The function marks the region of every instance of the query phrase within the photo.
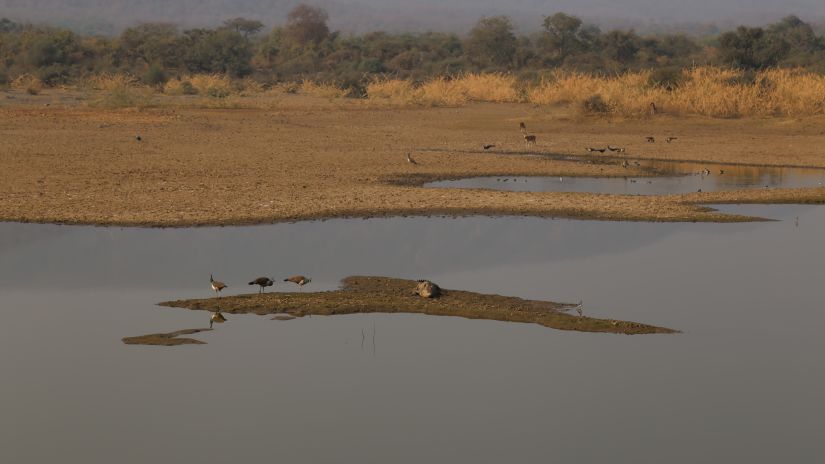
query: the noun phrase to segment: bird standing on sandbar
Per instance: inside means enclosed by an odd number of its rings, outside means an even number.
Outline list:
[[[311,279],[301,275],[296,275],[283,280],[286,282],[291,282],[297,284],[301,290],[303,286],[311,282]]]
[[[220,298],[220,292],[228,286],[222,282],[214,280],[212,274],[210,274],[210,278],[211,288],[216,292],[216,296]]]
[[[226,321],[226,319],[219,311],[214,313],[213,313],[211,317],[210,318],[210,330],[213,326],[213,323],[222,323]]]
[[[263,293],[265,288],[274,284],[274,280],[268,277],[260,277],[248,283],[248,285],[256,285],[260,286],[259,293]]]

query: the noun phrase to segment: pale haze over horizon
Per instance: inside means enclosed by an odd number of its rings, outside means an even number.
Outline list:
[[[464,32],[482,16],[505,14],[511,17],[518,28],[527,31],[538,28],[542,16],[561,11],[578,16],[604,27],[636,28],[643,30],[665,29],[669,26],[704,23],[727,27],[741,24],[756,25],[768,23],[793,14],[809,22],[822,22],[825,18],[825,0],[788,0],[781,3],[770,0],[694,0],[690,1],[632,0],[513,0],[506,2],[491,0],[320,0],[302,2],[323,7],[329,12],[331,27],[346,32],[360,32],[376,30],[399,31],[425,31]],[[183,27],[213,26],[225,19],[241,16],[262,21],[269,27],[282,24],[288,11],[302,1],[295,0],[74,0],[0,0],[0,16],[23,22],[48,23],[101,32],[116,32],[124,27],[144,22],[160,21],[177,23]]]

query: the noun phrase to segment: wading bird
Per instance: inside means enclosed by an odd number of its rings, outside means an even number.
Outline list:
[[[408,163],[415,165],[418,163],[411,157],[411,153],[408,152],[406,155],[406,159]]]
[[[256,285],[260,286],[259,293],[263,293],[265,287],[271,286],[274,284],[274,280],[268,277],[259,277],[249,283],[248,285]]]
[[[220,292],[228,286],[222,282],[214,280],[212,274],[210,274],[210,278],[211,288],[215,291],[217,296],[220,297]]]
[[[300,290],[304,285],[305,285],[311,282],[311,279],[301,275],[296,275],[283,280],[286,282],[290,282],[294,283],[298,285]]]
[[[210,318],[210,330],[212,327],[214,322],[215,323],[222,323],[226,321],[226,319],[219,311],[214,313],[213,313],[211,317]]]

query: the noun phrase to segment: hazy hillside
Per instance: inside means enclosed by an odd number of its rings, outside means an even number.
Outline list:
[[[308,3],[324,7],[330,12],[332,28],[346,31],[361,32],[373,30],[412,31],[428,30],[462,32],[484,15],[508,14],[520,29],[527,31],[538,26],[541,15],[562,11],[577,15],[605,27],[633,27],[643,33],[660,29],[699,30],[698,23],[715,23],[723,28],[727,25],[747,23],[758,24],[769,22],[789,14],[795,14],[812,22],[825,18],[825,2],[818,0],[790,0],[783,2],[768,0],[695,0],[691,1],[629,0],[512,0],[505,2],[490,0],[316,0]],[[269,26],[280,24],[289,10],[298,4],[298,0],[0,0],[0,15],[20,21],[49,22],[71,27],[88,32],[114,33],[124,26],[147,21],[170,21],[186,26],[209,26],[229,17],[243,16],[260,20]]]

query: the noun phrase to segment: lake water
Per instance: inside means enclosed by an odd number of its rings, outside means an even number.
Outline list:
[[[777,222],[734,224],[659,224],[511,218],[337,220],[239,228],[131,229],[0,223],[0,372],[0,462],[16,463],[275,462],[305,463],[698,462],[824,462],[825,312],[821,288],[825,258],[825,208],[808,206],[730,206],[726,210],[781,219]],[[193,335],[207,345],[174,347],[126,346],[121,337],[207,326],[209,313],[154,306],[162,300],[211,296],[209,273],[229,284],[227,294],[257,291],[245,283],[261,274],[282,278],[299,272],[314,278],[306,290],[334,289],[342,276],[364,274],[431,279],[445,287],[567,302],[583,300],[586,315],[633,320],[683,330],[683,334],[634,336],[564,332],[533,325],[414,315],[357,315],[274,321],[268,316],[232,315],[214,331]]]
[[[758,188],[793,188],[822,186],[825,182],[825,169],[768,167],[640,160],[628,160],[631,168],[636,168],[634,163],[639,162],[639,168],[648,173],[656,173],[665,177],[633,176],[607,178],[593,177],[545,176],[511,177],[478,177],[427,183],[425,187],[460,188],[474,188],[515,191],[591,192],[596,193],[634,195],[659,195],[692,193],[700,190],[704,192]],[[614,165],[622,160],[613,160]]]

